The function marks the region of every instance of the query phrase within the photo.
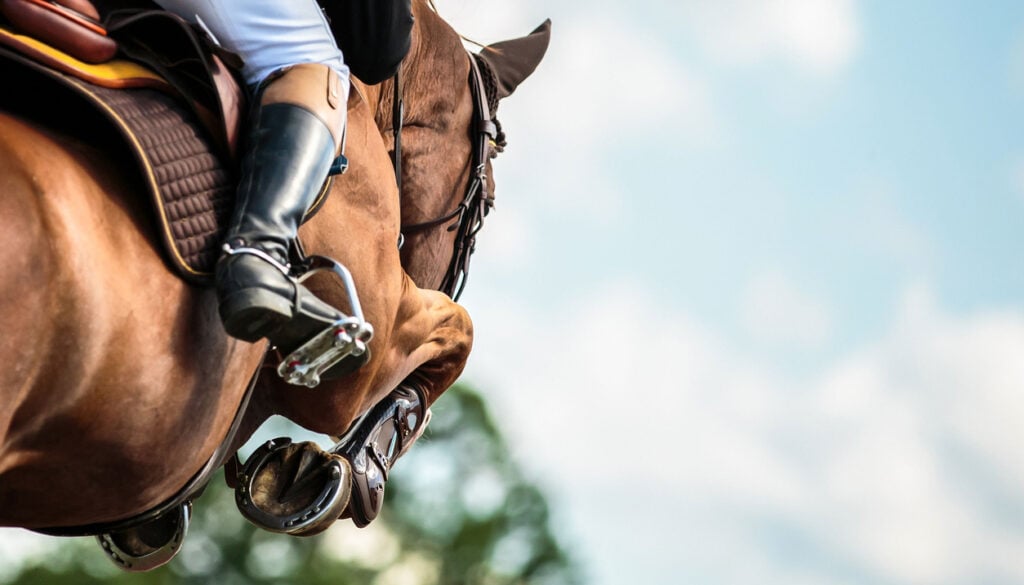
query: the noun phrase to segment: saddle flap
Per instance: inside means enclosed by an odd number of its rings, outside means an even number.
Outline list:
[[[122,54],[151,68],[170,82],[208,130],[222,152],[234,161],[246,102],[242,88],[227,64],[240,65],[238,57],[216,46],[205,34],[175,14],[161,10],[120,10],[110,14],[107,19],[109,33],[117,40]]]

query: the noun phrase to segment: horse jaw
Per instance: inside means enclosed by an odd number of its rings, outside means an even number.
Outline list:
[[[519,85],[533,73],[543,58],[549,45],[552,20],[548,19],[528,35],[520,38],[498,42],[484,47],[478,55],[489,64],[497,78],[498,98],[502,99],[512,94]]]

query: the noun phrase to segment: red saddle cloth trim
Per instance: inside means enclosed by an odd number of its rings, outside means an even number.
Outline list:
[[[79,9],[45,0],[0,0],[0,11],[16,28],[44,41],[84,62],[96,64],[106,62],[114,57],[118,47],[116,41],[109,37],[105,29],[97,20],[98,14],[93,10],[91,14],[84,14],[78,10],[88,10],[92,6],[75,4]]]

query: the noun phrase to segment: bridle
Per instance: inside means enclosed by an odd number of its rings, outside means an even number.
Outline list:
[[[400,229],[403,236],[428,230],[454,220],[446,229],[457,232],[451,259],[439,289],[457,301],[465,288],[471,256],[475,250],[476,236],[482,228],[484,219],[494,205],[494,196],[488,189],[486,166],[490,157],[505,148],[505,141],[498,122],[493,116],[497,103],[497,97],[490,98],[482,69],[486,68],[493,86],[493,73],[487,65],[475,55],[467,51],[470,61],[469,81],[474,109],[474,118],[471,132],[474,140],[471,163],[471,174],[463,200],[450,212],[431,220],[413,224],[403,224]],[[402,186],[402,149],[401,136],[404,114],[404,104],[401,78],[399,73],[394,80],[394,95],[392,111],[392,129],[394,144],[392,161],[395,169],[396,181],[400,193]]]

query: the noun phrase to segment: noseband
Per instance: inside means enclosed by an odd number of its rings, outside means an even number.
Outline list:
[[[471,176],[463,199],[454,210],[440,217],[424,222],[400,226],[403,236],[428,230],[450,221],[455,221],[446,230],[456,232],[452,256],[439,289],[457,301],[461,295],[466,284],[471,256],[475,249],[476,236],[482,227],[484,219],[494,204],[494,195],[488,191],[486,167],[490,155],[501,151],[505,146],[499,123],[491,114],[496,108],[496,99],[490,101],[480,62],[474,54],[466,52],[470,59],[469,81],[474,109],[474,117],[472,129],[474,143],[471,164]],[[399,193],[402,187],[401,135],[404,113],[401,78],[396,75],[393,105],[393,134],[394,138],[393,161]],[[488,69],[487,74],[493,78],[493,73]]]

